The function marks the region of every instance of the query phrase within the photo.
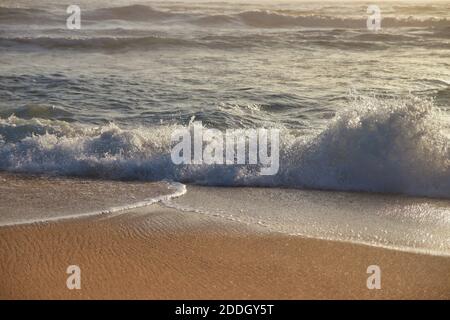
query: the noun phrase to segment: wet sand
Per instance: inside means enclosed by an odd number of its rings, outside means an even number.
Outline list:
[[[64,217],[68,218],[72,217],[110,213],[118,211],[122,208],[138,207],[152,202],[160,197],[170,196],[177,192],[171,185],[164,183],[114,181],[57,177],[41,175],[29,175],[0,172],[0,225],[19,224],[24,222],[37,221],[59,220]]]
[[[242,224],[199,214],[182,212],[156,204],[145,208],[135,209],[113,217],[102,216],[23,225],[0,227],[0,299],[134,299],[396,299],[450,299],[450,258],[404,252],[353,244],[310,239],[267,232],[264,228],[247,227]],[[70,265],[78,265],[81,269],[81,290],[68,290],[66,286],[66,268]],[[374,264],[379,265],[382,271],[381,290],[367,290],[367,267]]]

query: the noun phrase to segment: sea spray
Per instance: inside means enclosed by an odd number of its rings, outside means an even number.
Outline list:
[[[170,125],[125,129],[113,124],[102,126],[82,125],[57,120],[35,119],[22,119],[12,116],[0,120],[0,169],[10,171],[94,177],[100,178],[155,181],[167,179],[182,182],[210,185],[282,187],[396,193],[423,196],[450,198],[450,172],[449,139],[442,131],[447,124],[431,100],[412,97],[399,99],[363,98],[354,100],[345,111],[341,112],[320,132],[311,136],[296,136],[286,128],[280,134],[280,165],[278,174],[271,176],[262,176],[258,165],[174,165],[171,160],[171,134],[184,126]]]

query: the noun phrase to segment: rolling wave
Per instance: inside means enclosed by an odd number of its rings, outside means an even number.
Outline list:
[[[361,18],[356,18],[327,15],[319,13],[304,14],[300,13],[291,14],[278,11],[262,10],[251,10],[227,14],[205,14],[186,11],[181,13],[159,10],[147,5],[130,5],[126,6],[104,8],[83,11],[83,20],[94,21],[117,20],[143,22],[159,22],[170,19],[175,23],[188,23],[196,25],[218,26],[229,25],[244,26],[262,28],[316,27],[321,28],[338,28],[365,29],[367,17],[366,11],[361,11]],[[47,22],[56,19],[65,22],[66,13],[51,13],[42,9],[0,7],[0,17],[2,22],[15,23],[28,22],[32,20]],[[430,28],[449,27],[450,21],[446,18],[436,18],[430,17],[421,19],[410,17],[406,18],[384,17],[382,21],[383,28],[413,27]]]
[[[1,7],[0,5],[0,23],[10,23],[14,24],[35,22],[42,21],[45,19],[49,20],[52,17],[48,11],[42,9],[24,8],[17,8]]]
[[[20,106],[22,107],[11,109],[4,109],[0,110],[0,117],[5,117],[16,116],[23,119],[41,118],[46,119],[62,119],[66,118],[69,119],[73,117],[72,113],[61,108],[55,106],[51,106],[35,104],[29,104],[31,105]]]
[[[30,47],[50,50],[54,49],[95,50],[117,51],[124,50],[145,50],[154,48],[187,47],[194,48],[225,49],[261,47],[282,48],[297,46],[314,46],[330,48],[338,48],[344,50],[381,50],[386,49],[393,45],[397,46],[404,46],[448,48],[450,44],[434,40],[433,38],[444,37],[444,35],[428,36],[429,40],[413,34],[380,33],[376,34],[364,32],[357,34],[342,34],[338,37],[333,33],[322,32],[317,34],[299,34],[285,36],[252,34],[244,35],[234,35],[228,34],[201,36],[197,38],[160,35],[139,36],[134,34],[121,36],[106,36],[102,35],[83,37],[48,36],[28,37],[0,37],[0,47],[11,50],[26,49]],[[143,32],[137,31],[138,34]]]
[[[158,181],[166,179],[182,182],[210,185],[285,187],[355,191],[398,193],[420,196],[450,198],[450,159],[449,136],[440,130],[448,125],[430,100],[409,97],[404,99],[388,100],[374,98],[356,99],[347,111],[340,113],[325,129],[313,136],[296,136],[287,131],[282,132],[280,150],[280,171],[274,176],[261,176],[259,165],[185,165],[177,166],[172,163],[170,155],[171,150],[170,135],[179,125],[126,129],[111,124],[104,126],[93,126],[39,118],[24,119],[13,116],[0,119],[0,169],[15,172],[40,173],[113,179],[144,180]]]
[[[177,14],[172,13],[165,11],[156,10],[149,6],[143,5],[129,5],[129,6],[102,8],[87,12],[84,16],[89,19],[108,20],[116,20],[139,21],[145,21],[151,19],[165,19],[177,16]]]
[[[367,19],[364,15],[361,19],[354,18],[350,18],[316,15],[297,16],[281,14],[268,11],[263,11],[248,11],[237,14],[237,16],[248,26],[268,28],[289,27],[297,26],[302,27],[340,28],[361,29],[365,29]],[[447,19],[430,19],[422,20],[410,18],[406,19],[387,17],[382,20],[383,28],[404,27],[444,27],[449,25],[450,23]]]
[[[67,49],[90,50],[113,50],[147,48],[162,46],[195,46],[199,44],[194,40],[188,40],[176,38],[153,36],[147,36],[143,37],[101,37],[79,38],[53,37],[30,37],[0,38],[0,46],[6,47],[29,46],[37,47],[47,49]]]

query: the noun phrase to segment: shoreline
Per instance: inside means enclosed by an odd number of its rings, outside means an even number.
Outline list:
[[[200,214],[223,219],[225,223],[232,221],[237,222],[249,227],[263,227],[268,232],[311,239],[346,243],[413,253],[450,257],[447,228],[439,232],[436,228],[421,229],[420,222],[438,223],[448,215],[447,207],[450,201],[445,199],[430,199],[391,194],[361,193],[336,191],[292,189],[284,188],[218,187],[184,184],[166,181],[152,182],[105,180],[43,175],[29,175],[4,172],[0,172],[0,192],[2,196],[0,203],[0,227],[29,225],[70,220],[76,223],[78,219],[92,218],[96,219],[111,218],[139,208],[148,208],[154,204],[191,214]],[[411,236],[414,242],[404,242],[405,239],[383,238],[388,233],[395,234],[399,229],[382,226],[387,222],[396,222],[397,227],[403,227],[403,219],[409,215],[417,226],[413,229],[402,231],[402,237]],[[439,242],[431,243],[431,238],[415,238],[418,231],[429,232],[433,235],[441,237]],[[381,227],[382,234],[373,230]],[[413,218],[420,215],[420,221]],[[393,214],[388,211],[397,212],[402,214]],[[336,228],[342,228],[339,234]]]
[[[110,216],[128,210],[145,207],[158,202],[181,196],[186,193],[186,186],[180,183],[163,181],[155,182],[144,182],[118,181],[43,175],[32,175],[4,172],[0,172],[0,193],[2,197],[0,201],[0,228],[6,226],[15,226],[60,221],[99,216]]]
[[[110,217],[88,217],[79,219],[14,226],[0,227],[0,275],[0,299],[450,299],[450,281],[445,281],[450,271],[450,259],[446,257],[404,252],[361,245],[305,238],[272,233],[261,227],[249,227],[239,223],[193,213],[186,213],[154,204],[148,207],[128,211],[121,215]],[[368,290],[366,286],[368,265],[378,264],[382,271],[382,290]],[[81,266],[81,290],[67,290],[66,285],[66,267],[73,264]]]

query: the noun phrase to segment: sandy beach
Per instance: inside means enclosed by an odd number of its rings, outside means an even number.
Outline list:
[[[402,252],[346,243],[309,239],[266,232],[260,229],[197,214],[188,214],[157,205],[133,210],[111,218],[94,217],[0,228],[0,299],[222,299],[450,299],[450,258]],[[382,290],[368,290],[366,286],[366,267],[372,264],[380,265],[382,272]],[[66,286],[66,268],[73,263],[81,267],[81,290],[68,290]]]
[[[242,0],[78,0],[75,5],[52,0],[2,0],[0,10],[0,299],[450,299],[450,1],[382,1],[372,4],[356,1]],[[71,265],[81,272],[81,289],[67,288]],[[368,279],[378,276],[381,288],[368,288]]]

